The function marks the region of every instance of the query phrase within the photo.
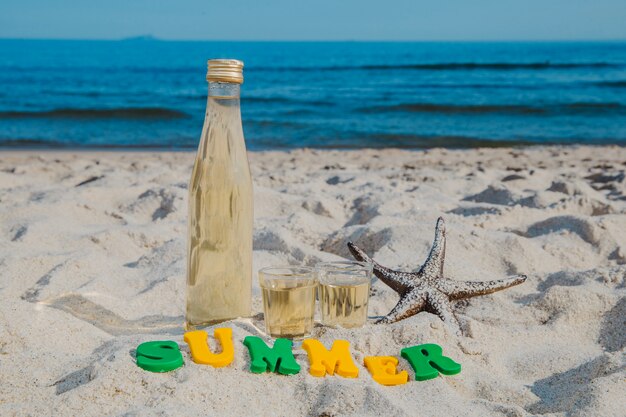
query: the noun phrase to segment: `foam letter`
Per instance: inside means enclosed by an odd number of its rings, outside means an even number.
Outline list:
[[[254,336],[247,336],[242,343],[248,348],[251,359],[250,371],[254,373],[261,373],[266,371],[277,372],[284,375],[297,374],[300,370],[300,366],[296,361],[292,351],[292,341],[281,338],[277,338],[272,349],[268,347],[261,338]]]
[[[186,332],[184,335],[184,340],[189,346],[193,361],[198,364],[210,365],[214,367],[224,367],[230,365],[234,359],[234,348],[232,340],[232,329],[228,328],[218,328],[214,330],[214,336],[220,343],[223,351],[219,354],[215,354],[210,351],[208,340],[208,335],[206,331],[201,330]]]
[[[408,380],[408,375],[407,371],[402,371],[398,374],[396,368],[399,362],[397,358],[388,356],[370,356],[364,358],[365,365],[372,375],[373,379],[380,384],[388,386],[400,385],[405,384]]]
[[[401,350],[401,356],[406,359],[414,370],[416,380],[421,381],[436,378],[440,372],[446,375],[451,375],[458,374],[461,370],[461,365],[448,357],[442,355],[442,348],[436,344],[423,344],[417,346],[406,348]]]
[[[327,374],[334,375],[335,371],[342,377],[351,378],[356,378],[358,375],[358,369],[354,363],[349,350],[349,342],[342,340],[336,340],[329,352],[322,343],[315,339],[307,339],[303,341],[302,347],[308,354],[310,366],[310,374],[317,377],[323,377]]]
[[[173,341],[151,341],[140,344],[136,350],[136,362],[139,367],[148,371],[155,372],[166,372],[174,370],[180,367],[184,364],[183,358],[177,343]]]

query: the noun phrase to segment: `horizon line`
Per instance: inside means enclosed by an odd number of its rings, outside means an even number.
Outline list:
[[[32,37],[0,37],[0,41],[12,40],[13,41],[91,41],[114,42],[126,42],[130,41],[141,42],[222,42],[277,43],[281,42],[290,43],[363,43],[514,43],[518,42],[537,43],[567,43],[586,42],[590,43],[599,42],[626,42],[626,38],[568,39],[427,39],[319,39],[291,39],[287,40],[277,39],[188,39],[172,39],[160,38],[150,35],[139,35],[119,38],[65,38],[61,37],[57,38],[53,37],[46,38]]]

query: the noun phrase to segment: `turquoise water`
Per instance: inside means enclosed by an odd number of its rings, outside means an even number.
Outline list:
[[[85,147],[196,148],[202,126],[206,101],[206,58],[227,57],[245,60],[245,81],[242,92],[242,110],[246,140],[250,149],[313,147],[333,148],[384,147],[421,148],[435,146],[460,147],[513,145],[523,143],[551,143],[626,144],[626,43],[379,43],[341,42],[197,42],[123,41],[54,41],[0,40],[0,146],[81,148]]]

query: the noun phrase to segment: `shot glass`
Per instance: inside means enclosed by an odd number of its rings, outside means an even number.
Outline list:
[[[315,267],[316,276],[319,281],[318,293],[321,312],[321,320],[322,324],[333,327],[339,327],[350,328],[361,327],[365,324],[367,319],[369,294],[373,267],[371,263],[346,261],[339,262],[318,263]]]
[[[287,266],[283,267],[270,267],[259,270],[259,281],[262,292],[266,332],[272,337],[281,338],[299,339],[309,336],[313,328],[315,309],[315,298],[318,282],[312,268],[301,266]]]

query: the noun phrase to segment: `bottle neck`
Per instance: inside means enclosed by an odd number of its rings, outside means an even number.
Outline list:
[[[210,81],[208,87],[208,95],[210,98],[223,99],[232,99],[239,100],[240,96],[240,84],[235,83],[221,82],[216,82]]]
[[[236,149],[243,149],[245,155],[245,147],[242,128],[240,102],[240,84],[236,83],[210,81],[208,88],[208,98],[202,136],[199,149],[199,156],[205,160],[208,154],[215,158],[225,158],[237,153]]]

